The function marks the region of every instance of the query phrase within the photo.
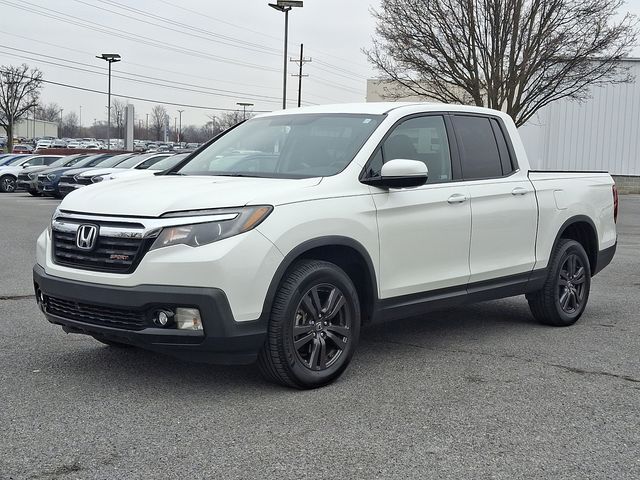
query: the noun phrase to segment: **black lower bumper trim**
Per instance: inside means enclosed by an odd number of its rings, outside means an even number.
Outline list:
[[[76,281],[48,275],[39,264],[32,269],[37,298],[55,297],[80,304],[89,304],[105,309],[112,308],[117,311],[125,309],[147,313],[151,319],[151,313],[160,307],[186,306],[200,309],[204,332],[159,328],[151,322],[142,330],[129,330],[93,321],[89,323],[73,318],[66,318],[47,310],[46,304],[41,306],[48,321],[64,327],[70,332],[86,334],[117,342],[129,344],[188,360],[222,364],[248,364],[255,361],[266,337],[266,322],[262,320],[243,322],[235,322],[225,293],[221,289],[209,288],[154,285],[141,285],[133,287],[109,286]]]
[[[597,274],[610,264],[615,254],[617,246],[617,242],[612,246],[598,252],[598,255],[595,269],[592,273],[592,276]]]

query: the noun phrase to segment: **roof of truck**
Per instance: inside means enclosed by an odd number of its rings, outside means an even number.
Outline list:
[[[426,111],[459,111],[473,113],[486,113],[491,112],[495,114],[500,112],[482,107],[426,102],[364,102],[360,103],[350,103],[310,106],[267,113],[259,116],[269,116],[293,114],[327,114],[334,113],[357,114],[381,115],[397,109],[415,109],[415,107],[421,107]]]

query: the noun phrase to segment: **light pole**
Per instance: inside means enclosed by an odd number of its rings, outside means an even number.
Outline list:
[[[95,58],[104,60],[108,62],[108,107],[107,138],[107,149],[110,150],[110,130],[111,120],[110,115],[111,103],[110,101],[111,97],[111,75],[112,63],[115,63],[121,61],[121,56],[118,54],[107,54],[105,53]]]
[[[244,107],[243,108],[243,120],[246,120],[246,108],[249,107],[254,106],[254,104],[253,103],[241,102],[237,102],[236,105]]]
[[[181,122],[182,113],[185,111],[183,110],[177,110],[179,114],[179,121],[178,140],[178,144],[182,143],[181,142],[182,137],[181,132],[181,128],[182,120]]]
[[[80,105],[79,108],[79,129],[81,133],[82,131],[82,105]],[[79,134],[82,135],[82,133]]]
[[[284,57],[283,80],[283,109],[286,109],[286,96],[287,76],[288,54],[288,15],[290,10],[295,7],[303,7],[303,1],[297,0],[277,0],[277,4],[270,3],[267,5],[277,10],[285,13],[285,22],[284,45]]]
[[[60,125],[58,134],[58,138],[61,138],[61,134],[63,125],[63,113],[64,109],[60,109]]]

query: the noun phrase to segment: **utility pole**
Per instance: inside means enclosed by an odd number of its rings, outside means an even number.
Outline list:
[[[149,115],[147,112],[146,117],[146,140],[149,140]]]
[[[299,65],[299,74],[292,74],[293,77],[298,77],[298,101],[297,106],[301,108],[302,88],[302,78],[310,76],[307,74],[303,74],[303,65],[312,61],[312,58],[304,58],[304,47],[302,43],[300,46],[300,54],[299,59],[290,58],[290,61]]]
[[[253,103],[243,102],[237,102],[236,104],[243,107],[243,121],[246,120],[246,108],[249,107],[254,106],[254,104]]]
[[[174,131],[177,135],[177,117],[174,117]]]
[[[111,119],[110,115],[111,109],[111,77],[112,63],[115,63],[121,61],[121,56],[118,54],[103,54],[95,58],[101,59],[107,61],[108,65],[108,87],[107,126],[107,149],[110,150],[110,137]]]
[[[270,7],[285,14],[284,50],[283,86],[283,109],[286,109],[287,81],[288,51],[288,37],[289,15],[290,10],[295,7],[303,7],[303,1],[299,0],[277,0],[277,4],[269,3]]]
[[[182,113],[185,111],[183,110],[177,110],[179,114],[179,123],[178,138],[178,142],[180,145],[182,136],[181,134],[181,130],[182,120],[181,121]]]
[[[80,136],[82,136],[82,105],[80,105],[79,108],[79,126]],[[75,135],[75,132],[74,133]]]

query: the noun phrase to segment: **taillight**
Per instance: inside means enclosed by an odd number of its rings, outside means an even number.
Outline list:
[[[614,204],[614,223],[617,223],[618,212],[619,202],[617,187],[614,183],[612,188]]]

